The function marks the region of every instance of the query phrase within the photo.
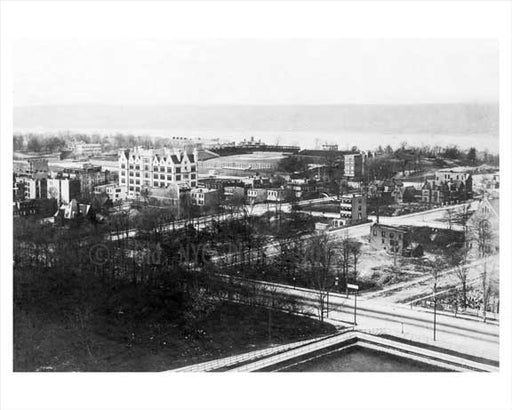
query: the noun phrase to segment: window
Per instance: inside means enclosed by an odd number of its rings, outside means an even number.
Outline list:
[[[149,166],[148,165],[144,165],[144,171],[149,171]]]
[[[123,164],[121,164],[121,168],[124,169],[126,168],[126,166],[123,162]]]
[[[181,167],[176,167],[176,173],[181,173]]]
[[[386,239],[382,238],[382,244],[385,244],[385,240]]]
[[[133,177],[134,176],[134,172],[132,171],[130,171],[129,174],[129,176]]]
[[[165,175],[163,174],[161,174],[160,177],[160,179],[164,180],[165,179]]]
[[[181,175],[176,175],[176,181],[180,181],[181,179]]]
[[[160,167],[160,172],[165,172],[165,167]]]
[[[386,237],[386,233],[383,231],[382,230],[381,235],[382,237]]]
[[[196,175],[195,174],[191,174],[191,179],[194,179],[192,180],[196,179]]]
[[[392,232],[390,232],[389,236],[390,238],[394,238],[394,233]]]
[[[123,184],[127,183],[126,182],[126,181],[123,177],[121,180],[122,185]]]
[[[373,234],[375,236],[377,236],[377,229],[374,229]]]
[[[196,172],[196,166],[191,166],[191,172]]]
[[[172,167],[167,167],[167,171],[168,173],[172,173]]]
[[[158,172],[159,168],[156,166],[154,166],[153,169],[154,172]]]
[[[133,178],[132,180],[131,178],[129,181],[130,184],[133,184],[134,182]]]
[[[172,181],[172,175],[167,175],[167,180]]]
[[[154,182],[154,187],[158,187],[158,182]]]

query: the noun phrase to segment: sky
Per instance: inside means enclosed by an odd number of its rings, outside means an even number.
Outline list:
[[[493,40],[394,39],[216,39],[194,40],[102,39],[76,39],[16,40],[13,49],[14,106],[61,104],[112,104],[116,105],[165,104],[401,104],[427,103],[497,103],[499,93],[498,70],[498,42]]]

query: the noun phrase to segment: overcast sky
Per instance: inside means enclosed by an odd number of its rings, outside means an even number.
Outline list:
[[[490,40],[290,40],[285,39],[160,41],[148,40],[81,40],[25,40],[16,42],[13,52],[14,106],[42,104],[215,104],[305,104],[498,102],[498,42]]]

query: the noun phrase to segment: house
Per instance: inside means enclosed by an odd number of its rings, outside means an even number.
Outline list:
[[[219,204],[219,194],[218,190],[205,188],[196,188],[192,189],[190,193],[193,204],[202,207],[206,206],[207,207],[213,207]]]
[[[402,255],[406,249],[410,248],[412,244],[411,239],[411,234],[409,230],[405,228],[374,223],[370,229],[370,237],[369,242],[375,249],[382,250],[393,254]]]
[[[81,217],[85,217],[92,216],[91,205],[87,204],[80,204],[76,199],[72,199],[68,204],[62,204],[53,216],[53,223],[60,222],[62,223],[66,220],[71,220],[76,219]]]
[[[340,219],[344,220],[346,225],[362,222],[367,220],[367,209],[366,198],[364,195],[356,194],[348,194],[340,197]]]
[[[117,202],[122,201],[127,199],[127,195],[126,186],[122,185],[114,184],[107,184],[103,185],[99,185],[94,188],[94,194],[98,195],[105,193],[113,203]]]

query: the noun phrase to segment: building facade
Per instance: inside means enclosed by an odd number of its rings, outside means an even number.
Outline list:
[[[219,204],[219,194],[218,190],[205,188],[196,188],[192,189],[190,193],[193,204],[202,207],[214,207]]]
[[[351,178],[361,178],[363,175],[363,156],[358,153],[356,154],[344,154],[344,176]]]
[[[79,198],[80,194],[80,182],[78,179],[60,178],[49,178],[47,181],[47,198],[52,199],[56,199],[59,204],[68,204],[73,199]]]
[[[411,245],[411,237],[409,232],[403,228],[374,223],[370,229],[370,239],[369,241],[372,246],[377,249],[386,251],[390,253],[401,255],[405,249]]]
[[[347,225],[361,222],[366,221],[367,217],[367,209],[366,198],[364,195],[356,194],[348,194],[340,197],[340,219],[344,220]]]
[[[251,204],[264,203],[267,199],[267,189],[265,188],[250,188],[252,189],[248,189],[247,194],[248,199]]]
[[[99,185],[94,188],[94,194],[98,195],[103,193],[107,195],[112,202],[117,202],[122,201],[127,199],[127,195],[126,186],[115,184],[107,184],[103,185]]]
[[[173,185],[187,189],[195,188],[197,185],[197,151],[195,150],[191,153],[177,149],[145,149],[137,147],[130,150],[121,150],[119,153],[119,184],[126,187],[127,194],[128,198],[134,198],[140,196],[143,186],[149,190],[167,188]]]

